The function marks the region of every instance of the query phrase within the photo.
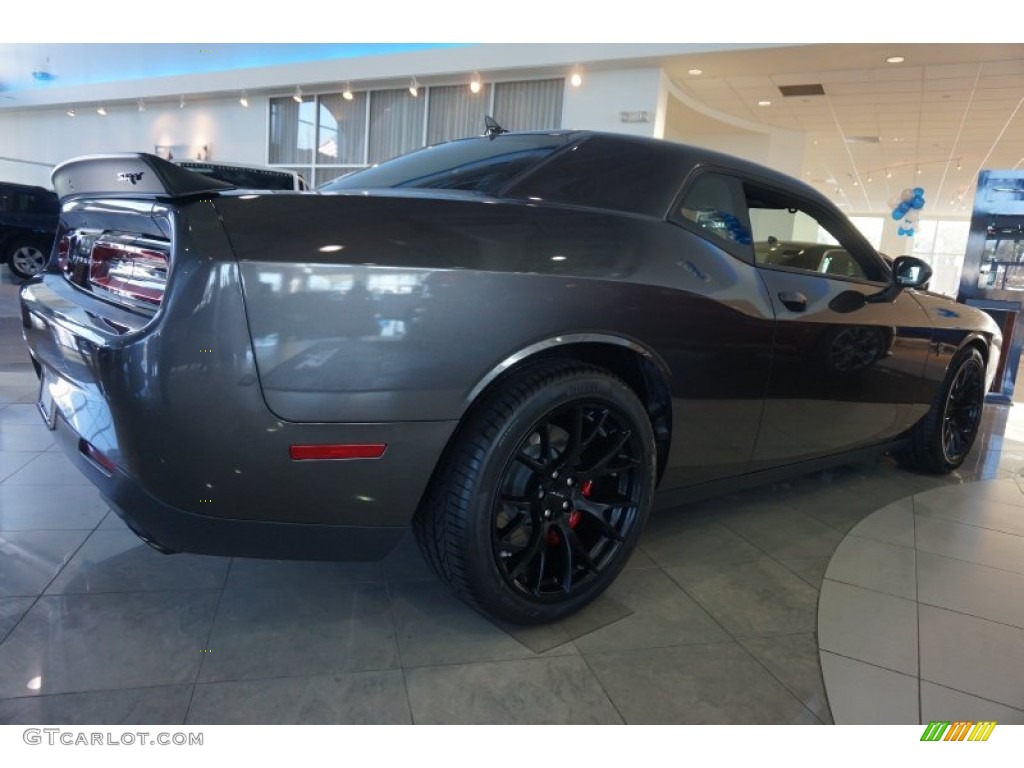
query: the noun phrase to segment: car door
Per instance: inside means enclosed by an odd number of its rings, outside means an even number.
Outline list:
[[[928,354],[931,333],[927,315],[909,293],[882,294],[888,283],[888,267],[847,220],[822,202],[783,185],[747,180],[743,184],[756,267],[772,301],[776,319],[771,369],[762,418],[750,470],[765,469],[878,443],[897,435],[910,426]]]

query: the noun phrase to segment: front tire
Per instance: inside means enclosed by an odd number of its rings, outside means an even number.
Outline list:
[[[655,485],[655,443],[648,415],[632,389],[605,370],[574,362],[552,361],[525,368],[501,383],[471,411],[439,468],[426,499],[414,520],[414,531],[427,562],[461,599],[492,618],[521,625],[555,621],[584,607],[604,591],[622,569],[636,545],[648,515]]]
[[[908,468],[938,474],[948,473],[961,466],[973,445],[979,429],[984,401],[985,363],[979,351],[973,346],[960,352],[954,359],[928,413],[913,431],[910,441],[902,450],[899,459]]]

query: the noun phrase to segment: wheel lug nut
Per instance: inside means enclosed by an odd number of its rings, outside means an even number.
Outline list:
[[[544,511],[544,515],[545,519],[550,519],[552,515],[552,513],[550,509],[545,509]]]
[[[574,481],[572,477],[568,477],[567,479],[566,477],[566,485],[570,487],[574,485]]]
[[[545,495],[545,492],[543,488],[539,488],[538,491],[537,495],[538,499],[543,499]]]
[[[555,471],[553,471],[551,476],[553,480],[554,479],[557,479],[559,476],[559,474],[557,470]]]

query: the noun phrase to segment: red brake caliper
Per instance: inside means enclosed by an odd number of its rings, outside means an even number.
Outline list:
[[[576,528],[583,514],[580,510],[575,509],[570,512],[568,519],[569,526],[572,530]],[[550,546],[556,546],[561,543],[561,538],[557,532],[553,529],[548,532],[547,541]],[[593,484],[591,480],[587,480],[581,487],[581,493],[585,498],[589,498]]]

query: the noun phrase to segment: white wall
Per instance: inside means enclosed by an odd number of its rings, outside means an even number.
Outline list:
[[[243,108],[235,98],[189,101],[183,110],[174,103],[148,104],[145,112],[138,112],[136,105],[109,107],[107,116],[99,116],[93,109],[77,108],[77,117],[71,118],[62,110],[51,109],[0,113],[0,157],[40,163],[55,164],[79,155],[118,152],[153,152],[156,145],[189,147],[191,154],[204,145],[209,147],[209,159],[264,165],[267,151],[267,101],[266,97],[250,96],[250,108]],[[49,186],[50,169],[37,165],[0,159],[0,178],[9,181]]]
[[[579,87],[572,87],[567,76],[563,103],[562,128],[604,131],[644,136],[654,136],[663,102],[662,72],[657,68],[609,71],[583,71],[583,84]],[[623,123],[620,117],[620,112],[648,112],[650,121],[645,123]]]

